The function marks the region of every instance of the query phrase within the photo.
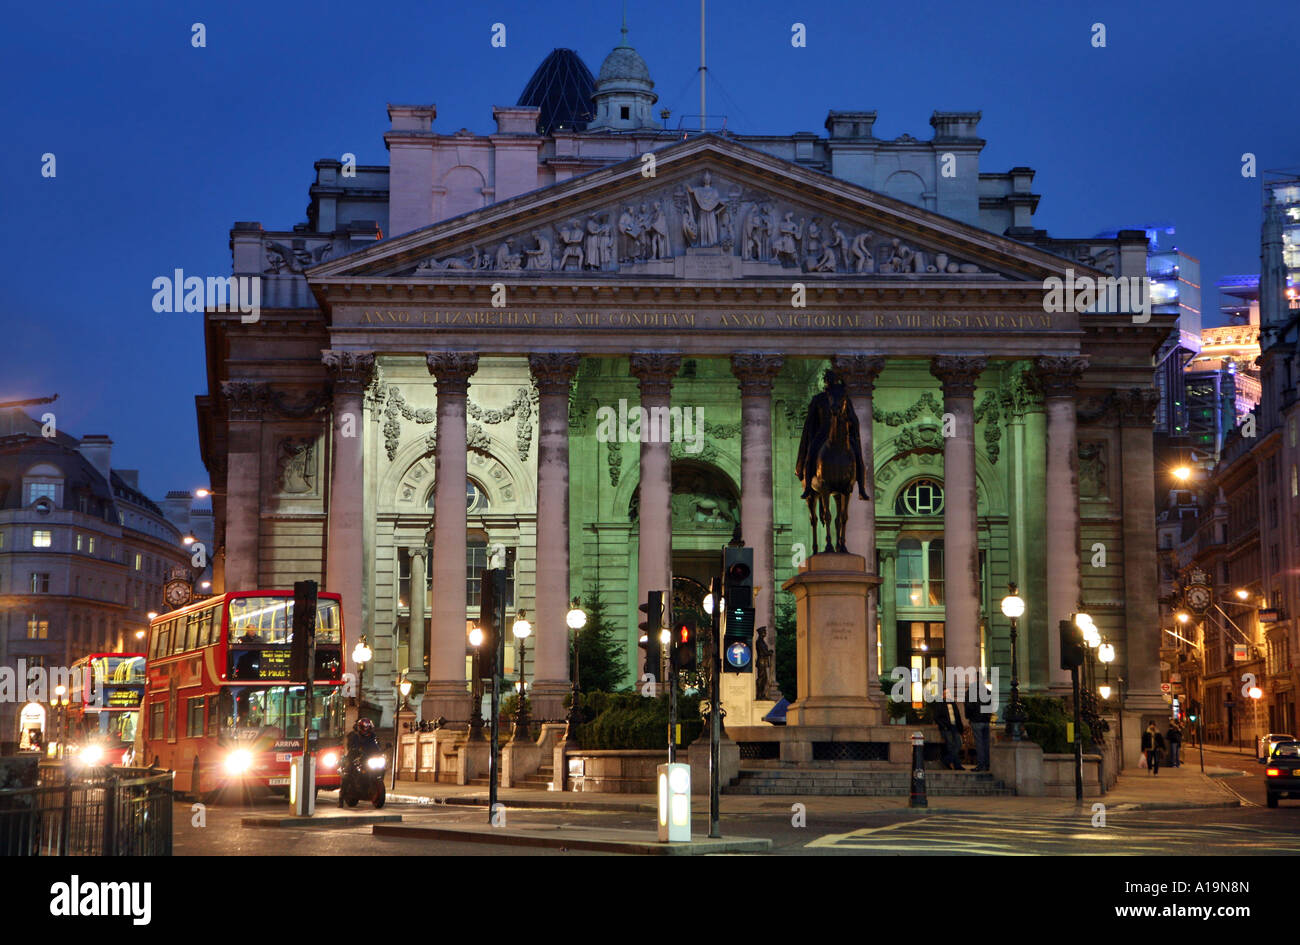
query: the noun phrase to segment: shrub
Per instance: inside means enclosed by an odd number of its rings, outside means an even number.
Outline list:
[[[666,749],[668,733],[668,697],[664,695],[656,698],[643,697],[635,693],[616,693],[595,692],[580,694],[580,708],[588,719],[578,731],[581,748],[592,750],[605,749]],[[703,724],[699,716],[699,695],[678,695],[678,720],[682,727],[682,747],[699,736]]]
[[[1072,716],[1068,713],[1064,698],[1038,695],[1021,697],[1026,713],[1025,733],[1028,739],[1038,744],[1047,754],[1072,752],[1073,748],[1068,739],[1068,723],[1072,721]],[[1092,734],[1086,723],[1080,723],[1080,734],[1085,752],[1091,748]]]

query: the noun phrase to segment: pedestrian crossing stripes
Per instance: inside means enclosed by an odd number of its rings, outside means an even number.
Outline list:
[[[1229,824],[1186,824],[1145,821],[1109,822],[1105,827],[1092,827],[1091,811],[1075,817],[1055,816],[934,815],[883,826],[824,835],[806,844],[805,848],[848,853],[978,855],[1203,855],[1213,852],[1246,852],[1259,855],[1300,854],[1300,836],[1267,828]]]

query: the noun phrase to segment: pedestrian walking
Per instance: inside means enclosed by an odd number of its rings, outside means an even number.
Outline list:
[[[1146,757],[1148,770],[1153,776],[1158,774],[1160,754],[1165,748],[1165,739],[1159,732],[1154,722],[1150,722],[1142,735],[1141,748]]]
[[[1181,728],[1176,720],[1171,720],[1170,726],[1166,734],[1166,740],[1168,744],[1169,754],[1169,766],[1175,768],[1181,766],[1180,752],[1182,737]]]
[[[943,700],[932,702],[932,712],[944,741],[944,751],[942,760],[945,767],[952,770],[964,770],[961,760],[961,736],[963,729],[961,718],[954,705],[950,704],[952,700],[950,691],[944,691]]]
[[[966,720],[970,727],[974,744],[976,761],[975,771],[990,771],[990,713],[984,709],[992,709],[991,697],[987,703],[983,703],[976,697],[977,691],[972,689],[967,692],[967,700],[964,707]],[[986,686],[986,695],[991,695]]]

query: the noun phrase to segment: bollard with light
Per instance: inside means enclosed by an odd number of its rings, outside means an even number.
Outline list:
[[[566,616],[566,624],[573,632],[573,661],[571,687],[571,703],[566,717],[565,746],[567,750],[576,750],[580,747],[576,733],[581,721],[581,711],[579,705],[580,641],[580,633],[587,623],[588,619],[586,612],[581,608],[579,596],[572,599],[572,605]],[[560,773],[561,785],[567,780],[567,770]]]
[[[409,707],[407,700],[412,688],[412,682],[403,674],[397,684],[397,688],[400,694],[400,700],[394,718],[394,743],[391,782],[391,789],[396,791],[399,765],[400,732],[399,723],[401,713]]]
[[[658,842],[691,842],[691,769],[689,764],[679,763],[670,763],[657,766],[658,794]]]

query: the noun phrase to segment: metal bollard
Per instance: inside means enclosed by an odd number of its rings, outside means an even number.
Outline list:
[[[926,787],[924,769],[924,735],[919,732],[914,732],[911,737],[912,747],[912,769],[909,808],[923,808],[928,806],[926,792]]]

